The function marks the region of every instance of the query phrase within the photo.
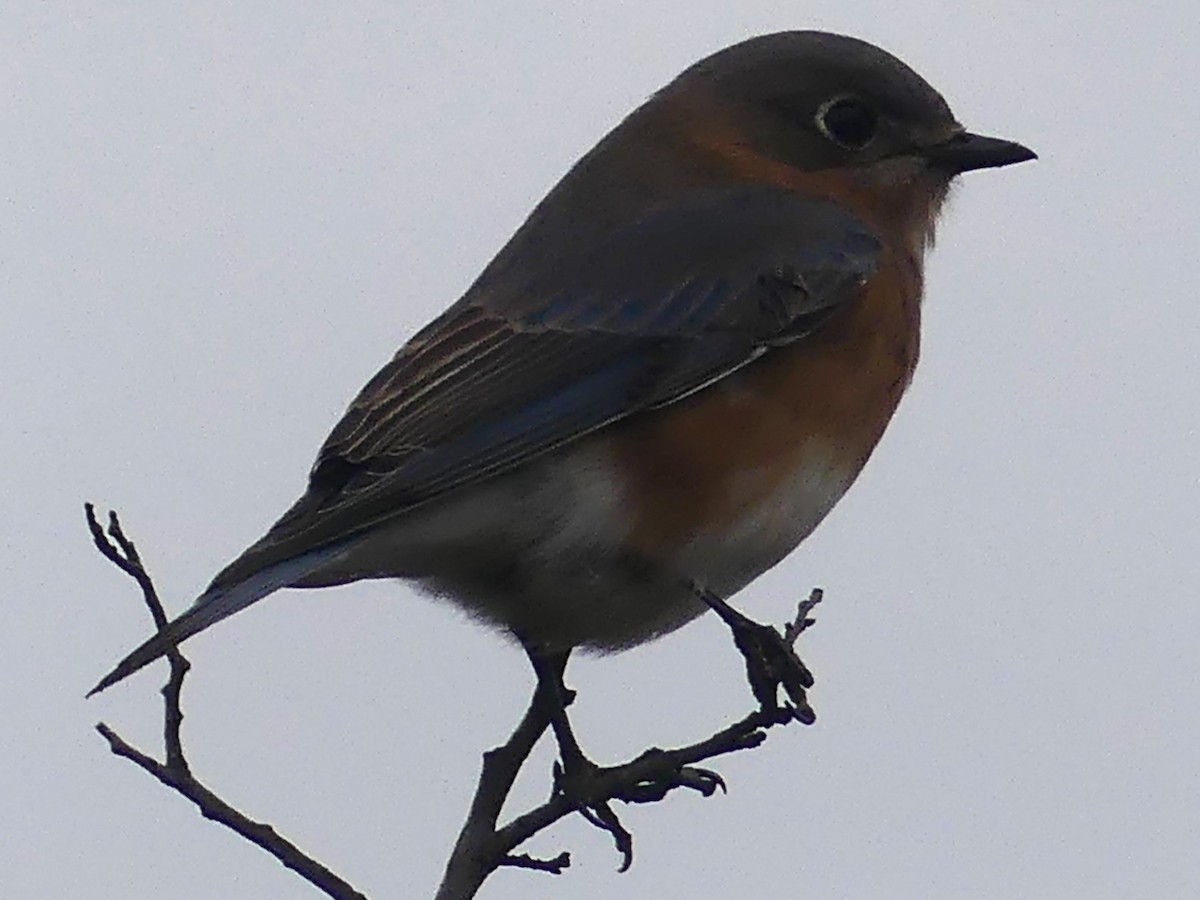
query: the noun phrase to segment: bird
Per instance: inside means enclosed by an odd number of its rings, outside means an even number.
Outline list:
[[[747,39],[696,62],[634,110],[566,173],[456,303],[410,338],[358,394],[319,451],[303,494],[262,537],[218,573],[192,606],[122,659],[91,691],[104,690],[203,630],[283,588],[317,588],[366,579],[401,579],[450,602],[524,645],[542,675],[558,677],[574,649],[613,652],[666,635],[725,601],[790,553],[816,528],[856,479],[893,416],[918,362],[925,259],[944,200],[959,174],[1037,158],[1020,143],[967,131],[934,88],[894,55],[861,39],[817,31],[785,31]]]

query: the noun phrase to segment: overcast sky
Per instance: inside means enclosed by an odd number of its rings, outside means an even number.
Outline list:
[[[565,168],[633,107],[698,57],[756,33],[813,26],[858,35],[889,48],[930,80],[971,128],[1024,141],[1041,161],[962,179],[929,266],[923,362],[907,399],[863,477],[812,539],[737,599],[756,618],[778,622],[815,583],[828,593],[803,654],[817,674],[817,726],[774,734],[763,749],[718,763],[731,793],[627,810],[638,857],[624,876],[605,837],[574,820],[536,841],[539,852],[573,851],[576,866],[560,879],[506,870],[489,881],[481,897],[1167,898],[1200,896],[1198,406],[1200,252],[1196,223],[1200,21],[1193,4],[796,2],[509,3],[6,3],[0,21],[0,369],[5,384],[0,489],[6,624],[0,635],[6,723],[0,741],[0,887],[7,898],[306,898],[314,889],[107,750],[91,727],[101,717],[144,748],[159,753],[161,664],[91,702],[83,692],[149,629],[135,590],[91,549],[80,507],[86,499],[118,508],[175,612],[297,496],[317,447],[358,387],[425,321],[456,298]],[[482,751],[508,735],[532,684],[519,651],[397,583],[280,594],[192,641],[185,739],[195,771],[214,789],[309,849],[372,898],[431,896],[466,808]],[[650,647],[573,666],[582,743],[602,763],[701,737],[750,708],[740,661],[720,623],[704,619]],[[543,751],[518,796],[523,805],[542,798],[551,755]]]

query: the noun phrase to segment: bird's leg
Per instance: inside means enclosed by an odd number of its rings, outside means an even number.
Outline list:
[[[574,700],[574,692],[566,687],[563,678],[570,650],[548,652],[526,644],[526,649],[537,678],[537,694],[544,705],[559,747],[561,765],[555,765],[555,786],[591,824],[609,833],[622,857],[621,871],[627,870],[632,861],[632,836],[621,823],[606,797],[601,793],[602,783],[600,776],[603,770],[584,755],[570,725],[565,708]]]
[[[537,690],[548,716],[557,741],[564,773],[574,775],[596,767],[583,753],[570,725],[566,709],[574,700],[574,692],[566,687],[563,678],[570,651],[543,651],[527,645],[526,650],[537,677]]]
[[[795,718],[806,725],[815,721],[815,714],[807,701],[806,692],[814,683],[813,676],[794,650],[794,641],[804,626],[806,613],[819,599],[819,593],[814,592],[813,598],[801,605],[800,625],[781,634],[776,628],[753,621],[729,605],[726,601],[709,590],[693,582],[691,586],[695,596],[716,612],[731,629],[736,645],[745,659],[748,678],[752,691],[764,710],[771,711],[778,709],[778,689],[782,686],[790,701]]]
[[[526,644],[526,650],[537,677],[536,695],[553,730],[558,744],[561,762],[555,765],[555,788],[592,824],[610,834],[622,856],[621,872],[632,863],[632,835],[624,828],[609,802],[615,799],[630,803],[656,802],[676,788],[688,788],[708,797],[725,786],[719,775],[711,770],[670,761],[664,751],[652,748],[632,763],[610,769],[601,768],[584,755],[571,728],[566,710],[574,698],[574,693],[564,685],[563,678],[569,651],[548,652]],[[627,767],[648,761],[669,760],[652,774],[634,784],[628,784],[622,774]]]

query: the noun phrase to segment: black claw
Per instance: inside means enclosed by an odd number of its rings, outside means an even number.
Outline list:
[[[678,783],[676,786],[689,788],[696,791],[706,797],[712,796],[719,788],[723,793],[727,793],[727,787],[722,777],[713,770],[699,767],[685,767],[680,770]]]
[[[602,802],[593,807],[592,812],[595,818],[589,816],[589,820],[612,836],[616,848],[622,857],[622,862],[617,871],[624,873],[630,868],[633,858],[633,839],[631,833],[625,829],[607,802]]]
[[[629,803],[649,803],[661,801],[671,790],[678,788],[687,788],[707,797],[713,795],[717,789],[727,792],[726,784],[720,775],[712,770],[699,767],[681,766],[673,774],[640,783],[621,793],[618,798]]]
[[[797,721],[805,725],[810,725],[814,724],[816,720],[816,716],[815,712],[807,702],[797,703],[792,712],[792,717]]]
[[[622,858],[619,872],[627,871],[632,864],[633,852],[633,839],[631,834],[622,824],[607,800],[596,800],[596,785],[603,770],[582,756],[569,767],[558,761],[553,764],[554,791],[566,798],[580,815],[593,826],[609,834]]]
[[[693,771],[697,772],[707,779],[708,790],[703,792],[705,796],[711,796],[718,788],[724,795],[728,793],[727,784],[721,775],[713,770],[702,768],[695,768]]]

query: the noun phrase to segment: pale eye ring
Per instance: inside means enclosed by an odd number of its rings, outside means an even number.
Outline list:
[[[851,96],[837,96],[820,105],[815,117],[815,124],[822,134],[831,141],[844,149],[851,150],[861,150],[871,143],[876,134],[878,123],[878,116],[874,109],[861,99]]]

